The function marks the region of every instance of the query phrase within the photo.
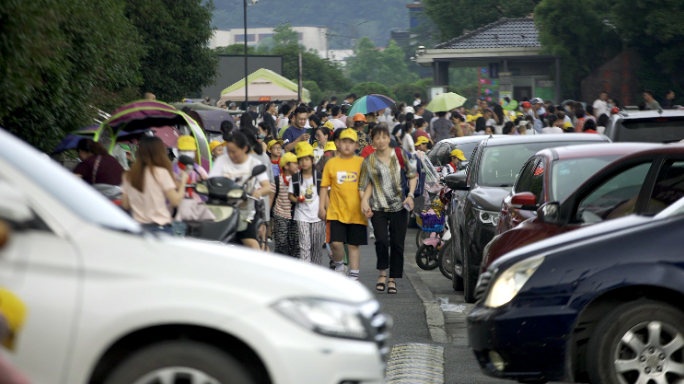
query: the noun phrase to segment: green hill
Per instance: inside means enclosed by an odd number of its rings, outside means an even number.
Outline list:
[[[414,2],[410,0],[352,0],[325,2],[310,0],[259,0],[257,4],[248,7],[248,27],[274,27],[279,24],[289,23],[293,26],[328,26],[330,35],[329,39],[330,49],[351,49],[355,40],[368,35],[376,46],[385,47],[389,40],[391,30],[396,29],[406,30],[409,26],[409,18],[406,4]],[[220,29],[238,28],[243,27],[243,0],[214,0],[215,7],[213,25]]]

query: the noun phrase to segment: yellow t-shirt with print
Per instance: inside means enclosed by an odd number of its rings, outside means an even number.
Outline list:
[[[346,224],[356,224],[367,225],[367,220],[361,209],[361,200],[359,194],[358,185],[362,162],[365,159],[355,156],[349,159],[343,159],[339,157],[334,157],[327,161],[323,172],[321,186],[324,187],[330,187],[330,204],[327,211],[326,219],[339,221]]]

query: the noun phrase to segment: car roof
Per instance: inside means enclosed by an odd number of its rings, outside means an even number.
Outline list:
[[[504,135],[473,135],[469,136],[465,136],[446,139],[439,141],[439,144],[443,142],[448,144],[457,145],[465,143],[474,143],[479,142],[485,139],[491,137],[496,137]]]
[[[607,156],[622,156],[650,149],[654,149],[665,146],[663,144],[649,143],[601,143],[597,144],[577,145],[572,146],[558,147],[544,149],[539,151],[536,155],[542,155],[555,160],[561,160],[581,158]]]
[[[621,120],[630,119],[655,118],[660,117],[684,117],[684,110],[672,109],[667,109],[663,110],[629,111],[620,111],[619,113],[612,116],[615,119],[623,119]]]
[[[521,135],[513,136],[505,135],[489,137],[481,144],[487,147],[494,146],[543,142],[560,142],[564,141],[571,142],[583,141],[592,142],[609,142],[609,139],[605,136],[600,134],[584,133],[564,133],[562,134],[548,134],[526,135]]]

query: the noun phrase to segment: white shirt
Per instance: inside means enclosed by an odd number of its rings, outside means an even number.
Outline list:
[[[603,114],[610,116],[608,109],[607,101],[603,101],[599,99],[597,99],[593,104],[594,112],[595,116],[599,117]]]
[[[421,99],[415,99],[413,103],[414,108],[416,106],[417,106],[422,103]]]
[[[242,164],[235,164],[226,153],[217,158],[209,174],[209,177],[225,177],[235,181],[238,185],[243,186],[247,180],[251,177],[252,169],[257,166],[263,163],[256,158],[251,156]],[[242,214],[246,216],[250,221],[254,216],[254,206],[253,201],[247,200],[238,206]],[[269,181],[268,175],[266,171],[257,175],[253,180],[253,185],[248,186],[247,193],[251,193],[258,183],[259,184],[264,181]]]
[[[561,128],[557,127],[544,127],[546,128],[542,128],[542,134],[555,134],[564,133],[564,132]]]
[[[406,151],[411,154],[415,153],[415,146],[414,141],[411,134],[407,133],[406,133],[402,141],[402,148]]]
[[[317,188],[314,184],[314,176],[301,180],[299,188],[300,195],[305,195],[305,201],[296,203],[294,220],[311,223],[320,222],[320,218],[318,217],[319,207],[319,200]],[[294,183],[290,183],[288,193],[294,194]]]

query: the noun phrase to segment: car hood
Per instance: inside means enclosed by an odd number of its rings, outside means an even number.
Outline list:
[[[625,229],[630,228],[652,222],[654,218],[636,215],[631,215],[626,217],[612,220],[588,226],[527,245],[512,251],[500,258],[494,261],[488,269],[493,270],[501,268],[505,269],[518,261],[545,253],[557,248],[576,245],[580,242],[586,242],[601,236]]]
[[[482,209],[490,211],[499,211],[504,198],[511,192],[512,188],[510,187],[487,187],[479,186],[470,191],[471,198],[475,203],[478,206]]]
[[[314,266],[288,256],[256,251],[244,247],[225,245],[221,243],[146,234],[141,236],[114,232],[98,228],[91,228],[98,233],[82,233],[81,250],[85,257],[86,272],[92,274],[103,274],[120,278],[162,282],[167,285],[194,287],[249,297],[254,303],[260,302],[267,305],[284,298],[299,297],[313,297],[355,303],[361,303],[373,299],[372,294],[361,284],[321,266]],[[99,242],[94,245],[86,239],[98,238]]]

